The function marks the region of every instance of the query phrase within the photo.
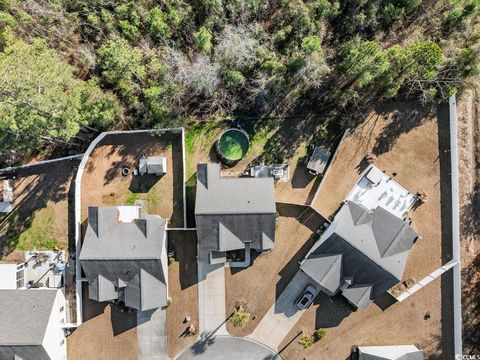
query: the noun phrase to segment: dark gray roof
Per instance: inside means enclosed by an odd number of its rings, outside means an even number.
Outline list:
[[[148,215],[141,219],[136,219],[127,223],[119,221],[117,207],[89,207],[89,214],[88,225],[80,255],[80,262],[89,283],[89,295],[91,299],[99,301],[122,300],[130,307],[140,310],[147,310],[166,305],[167,294],[166,281],[166,241],[165,237],[166,221],[158,216]]]
[[[408,254],[417,236],[415,232],[407,223],[380,207],[376,208],[371,214],[362,206],[352,202],[346,202],[338,212],[333,222],[321,238],[314,246],[301,267],[309,276],[330,292],[335,293],[340,286],[341,280],[347,277],[353,278],[353,284],[342,291],[351,303],[360,308],[366,307],[377,296],[383,293],[394,285],[399,282],[402,277]],[[341,256],[342,267],[335,267],[334,277],[335,281],[331,281],[329,270],[332,265],[332,255]],[[325,286],[329,279],[329,287]],[[336,284],[336,289],[332,290]]]
[[[199,164],[197,168],[197,185],[195,215],[198,240],[205,251],[226,251],[244,248],[244,243],[251,243],[251,249],[264,250],[273,248],[274,242],[276,216],[274,187],[273,178],[220,178],[220,164]]]
[[[43,341],[50,316],[58,290],[33,290],[0,290],[0,305],[2,310],[0,312],[0,346],[9,345],[41,345]]]
[[[320,147],[316,147],[313,152],[311,156],[307,165],[307,168],[314,171],[319,174],[323,173],[330,157],[330,152]]]

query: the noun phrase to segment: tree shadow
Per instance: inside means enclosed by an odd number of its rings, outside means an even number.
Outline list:
[[[417,102],[408,101],[396,101],[394,102],[386,102],[379,105],[375,109],[378,114],[387,116],[391,114],[391,120],[383,130],[382,134],[377,138],[376,143],[372,151],[376,155],[381,155],[391,150],[399,137],[403,134],[410,132],[413,129],[422,124],[425,118],[434,114],[434,108],[423,106]]]
[[[55,162],[43,165],[37,165],[22,169],[17,169],[13,186],[14,200],[12,205],[13,209],[11,213],[6,214],[1,218],[0,225],[0,257],[5,256],[14,250],[18,245],[20,234],[31,227],[35,215],[35,211],[46,208],[50,204],[55,204],[66,200],[65,211],[68,212],[72,202],[68,202],[68,198],[79,161],[78,159],[74,159]],[[68,240],[69,234],[68,224],[65,224],[64,233]]]

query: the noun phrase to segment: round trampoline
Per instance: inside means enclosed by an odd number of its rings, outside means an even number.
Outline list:
[[[217,151],[222,161],[230,165],[241,160],[245,156],[248,151],[250,144],[248,135],[244,130],[232,128],[227,130],[222,134],[217,142]]]

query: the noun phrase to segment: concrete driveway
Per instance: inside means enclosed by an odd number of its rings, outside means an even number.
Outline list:
[[[280,356],[277,355],[276,352],[268,348],[263,345],[244,338],[225,336],[216,336],[216,337],[200,340],[191,347],[183,351],[175,360],[223,360],[227,359],[232,360],[281,360]]]
[[[145,311],[137,311],[138,360],[168,360],[167,349],[166,318],[166,310],[158,307],[157,309]]]
[[[298,310],[294,303],[297,298],[307,285],[311,284],[317,288],[313,280],[300,270],[299,270],[292,280],[271,307],[253,332],[247,337],[263,344],[273,349],[278,349],[278,346],[300,318],[305,310]]]

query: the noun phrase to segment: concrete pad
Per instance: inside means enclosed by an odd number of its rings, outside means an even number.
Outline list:
[[[158,309],[146,311],[137,311],[137,324],[138,352],[138,356],[139,360],[149,360],[153,359],[162,360],[168,360],[167,349],[166,313],[166,310],[159,308]]]

